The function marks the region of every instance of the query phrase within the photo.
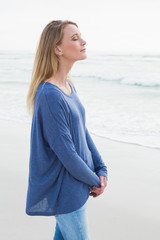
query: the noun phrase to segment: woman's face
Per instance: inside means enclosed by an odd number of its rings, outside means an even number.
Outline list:
[[[81,34],[76,26],[72,24],[67,24],[64,29],[64,34],[61,45],[58,46],[58,47],[61,51],[61,56],[69,60],[75,61],[78,60],[82,60],[86,58],[87,57],[85,47],[86,42],[82,39]]]

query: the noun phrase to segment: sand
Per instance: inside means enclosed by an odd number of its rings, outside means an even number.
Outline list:
[[[121,143],[92,135],[94,141],[108,168],[109,176],[108,185],[104,193],[98,198],[90,198],[88,201],[88,212],[89,224],[91,235],[91,240],[145,240],[160,240],[160,193],[159,189],[160,183],[160,150],[152,149],[147,148],[130,144]],[[1,191],[0,204],[0,239],[5,240],[49,240],[53,239],[55,225],[55,221],[54,217],[33,217],[25,215],[25,205],[27,188],[28,174],[29,147],[30,133],[30,125],[23,123],[19,123],[10,121],[0,120],[1,127],[0,142],[1,149],[0,174],[0,187]]]

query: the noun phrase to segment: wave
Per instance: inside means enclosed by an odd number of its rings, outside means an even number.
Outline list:
[[[102,62],[115,61],[113,62],[119,61],[117,62],[121,61],[142,62],[160,62],[160,55],[147,55],[129,54],[108,54],[102,53],[98,54],[94,53],[89,53],[88,56],[88,62]],[[81,62],[82,64],[84,63],[82,62]]]
[[[27,85],[29,84],[28,81],[22,80],[0,80],[0,84],[13,85],[11,84],[15,85],[13,84],[19,84],[17,85],[21,84],[24,85],[22,84]]]
[[[99,75],[96,75],[74,74],[73,77],[84,78],[99,80],[106,81],[115,82],[119,84],[128,85],[138,86],[149,87],[160,87],[160,78],[156,77],[149,77],[127,76],[126,77],[120,76],[119,77],[112,75],[114,76],[105,76],[103,77]]]
[[[156,77],[124,77],[120,82],[121,84],[130,85],[142,86],[149,87],[159,87],[160,85],[160,78]]]
[[[90,75],[92,74],[72,74],[71,77],[76,78],[76,77],[79,78],[96,79],[95,80],[111,81],[119,81],[123,79],[123,77],[111,76],[102,76],[98,74],[94,75],[96,74]]]
[[[135,141],[130,141],[126,139],[125,141],[124,139],[122,140],[123,139],[116,137],[118,138],[106,136],[92,132],[89,132],[92,134],[98,137],[106,139],[111,141],[127,144],[136,145],[142,147],[153,149],[160,150],[160,146],[155,146],[154,144],[152,145],[145,143],[139,143]]]

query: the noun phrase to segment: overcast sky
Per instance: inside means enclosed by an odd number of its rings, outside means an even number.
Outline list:
[[[160,0],[0,0],[0,50],[24,50],[35,51],[40,35],[44,27],[52,20],[71,20],[76,22],[83,37],[87,42],[86,46],[87,50],[91,50],[102,51],[112,53],[137,53],[160,54]]]

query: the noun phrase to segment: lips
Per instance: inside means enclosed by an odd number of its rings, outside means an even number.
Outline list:
[[[81,52],[87,50],[85,48],[80,51]]]

